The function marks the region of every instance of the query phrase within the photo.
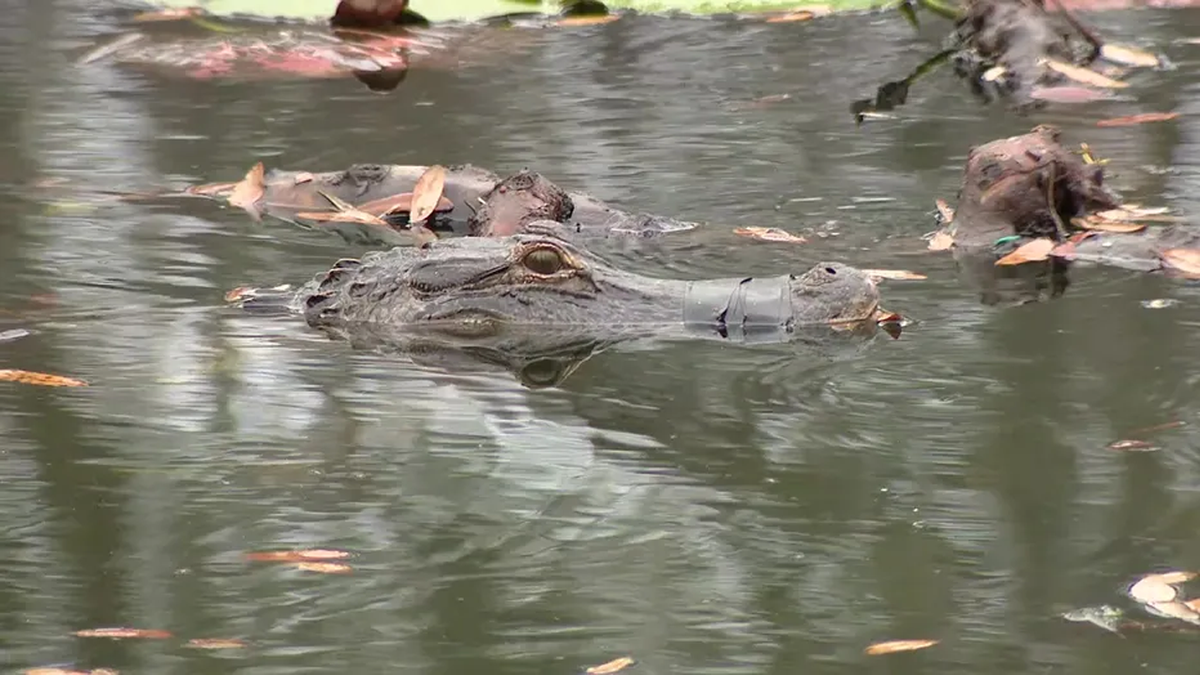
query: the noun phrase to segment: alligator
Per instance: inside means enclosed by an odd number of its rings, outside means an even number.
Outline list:
[[[1052,280],[1052,295],[1062,294],[1067,284],[1063,275],[1071,263],[1080,262],[1140,271],[1173,270],[1163,262],[1164,250],[1200,248],[1200,229],[1184,224],[1130,224],[1139,219],[1134,210],[1128,217],[1121,211],[1132,207],[1123,203],[1122,196],[1104,184],[1104,165],[1091,159],[1087,151],[1076,152],[1063,145],[1060,130],[1044,123],[1021,135],[998,139],[969,149],[957,204],[950,228],[955,258],[975,275],[1024,275],[1030,271],[994,265],[1001,257],[1036,239],[1050,240],[1045,251],[1029,260],[1049,269],[1057,278]],[[1176,220],[1157,213],[1145,220]],[[1096,218],[1113,218],[1104,224]],[[1033,270],[1040,279],[1043,271]]]
[[[566,225],[580,238],[630,234],[644,237],[693,229],[698,224],[644,213],[623,211],[583,192],[568,192],[538,173],[525,169],[503,178],[490,171],[469,164],[447,167],[442,201],[426,224],[430,229],[471,236],[506,236],[520,231],[530,222],[549,219]],[[352,222],[313,222],[299,214],[331,210],[329,196],[356,207],[412,192],[419,178],[428,170],[428,166],[359,164],[342,171],[319,173],[272,170],[265,175],[262,195],[250,208],[277,218],[333,231],[348,241],[373,246],[411,245],[407,209],[387,216],[388,228]],[[224,183],[219,190],[200,189],[199,194],[217,198],[228,197],[233,185]]]
[[[498,238],[439,240],[426,247],[400,247],[367,253],[360,259],[342,259],[300,287],[238,288],[229,293],[226,300],[251,313],[302,315],[308,325],[358,348],[409,351],[444,345],[462,351],[485,351],[495,361],[528,363],[556,355],[588,355],[606,346],[643,337],[696,337],[743,342],[800,342],[820,350],[849,340],[859,346],[878,331],[880,297],[874,279],[861,270],[836,262],[819,262],[801,275],[694,280],[655,278],[618,269],[564,237],[562,223],[537,220],[520,233]]]

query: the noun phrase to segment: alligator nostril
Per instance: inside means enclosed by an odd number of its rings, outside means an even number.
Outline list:
[[[836,270],[832,267],[826,267],[825,270],[828,274],[832,275],[836,275],[837,274]]]

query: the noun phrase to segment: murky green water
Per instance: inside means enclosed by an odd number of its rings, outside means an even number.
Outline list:
[[[967,146],[1051,121],[1114,162],[1113,182],[1132,200],[1196,211],[1200,46],[1180,42],[1200,28],[1200,12],[1145,12],[1097,18],[1111,34],[1163,50],[1180,68],[1137,79],[1128,99],[1022,117],[978,105],[947,72],[920,83],[896,118],[854,127],[848,104],[904,73],[935,47],[936,28],[916,35],[895,16],[774,25],[648,18],[571,31],[490,36],[469,67],[416,69],[393,95],[374,95],[352,80],[233,84],[175,81],[103,62],[79,69],[70,58],[108,27],[89,2],[46,1],[6,7],[0,21],[0,329],[31,328],[36,335],[0,345],[0,366],[85,377],[90,388],[52,389],[0,382],[0,658],[6,671],[53,664],[136,673],[569,673],[628,654],[642,673],[1185,673],[1194,665],[1194,636],[1116,635],[1057,617],[1075,606],[1121,602],[1121,585],[1148,569],[1200,567],[1197,430],[1200,297],[1195,286],[1121,271],[1077,269],[1063,298],[1039,304],[996,303],[957,271],[952,258],[923,251],[935,197],[953,198]],[[796,272],[821,259],[925,272],[929,281],[886,284],[886,305],[921,320],[897,341],[880,339],[855,358],[816,363],[788,346],[685,342],[625,344],[586,361],[557,388],[526,389],[510,373],[352,351],[291,321],[246,316],[222,306],[221,295],[235,285],[302,281],[347,251],[341,241],[200,202],[149,205],[72,199],[72,189],[138,189],[170,182],[235,179],[260,158],[270,166],[329,171],[356,162],[473,163],[509,172],[525,165],[621,205],[710,223],[693,237],[610,245],[604,254],[642,273],[693,277]],[[351,550],[353,574],[325,575],[245,560],[245,552],[297,547]],[[1133,429],[1181,419],[1190,425],[1157,433],[1158,453],[1118,453],[1104,447]],[[169,629],[175,640],[116,641],[76,638],[72,631],[105,626]],[[751,242],[730,232],[747,224],[810,232],[805,246]],[[1095,129],[1095,119],[1152,110],[1180,110],[1180,120],[1142,127]],[[866,644],[896,638],[937,638],[936,648],[888,657],[863,656]],[[182,647],[189,638],[243,638],[247,649],[204,653]],[[35,180],[58,177],[67,187],[33,191]],[[1165,310],[1142,307],[1154,297],[1179,300]],[[789,100],[747,106],[759,96],[787,93]]]

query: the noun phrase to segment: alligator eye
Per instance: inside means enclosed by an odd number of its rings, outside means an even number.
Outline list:
[[[542,275],[552,275],[558,272],[565,266],[565,262],[559,252],[550,248],[539,248],[531,251],[525,255],[523,261],[524,266],[534,273]]]

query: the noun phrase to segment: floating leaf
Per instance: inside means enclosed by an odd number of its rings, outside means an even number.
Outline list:
[[[1024,244],[996,261],[994,265],[1017,265],[1029,262],[1034,262],[1046,260],[1051,252],[1055,247],[1055,242],[1048,238],[1038,238]]]
[[[1111,442],[1107,447],[1111,450],[1150,452],[1158,450],[1157,446],[1147,441],[1135,439],[1125,439]]]
[[[806,243],[807,239],[801,236],[794,235],[778,228],[753,226],[737,228],[733,230],[734,234],[742,236],[746,236],[765,241],[792,243]]]
[[[265,170],[262,162],[258,162],[248,171],[243,180],[236,184],[228,198],[228,203],[233,206],[244,208],[256,221],[261,217],[257,207],[258,201],[262,199],[265,193]]]
[[[124,35],[89,52],[78,60],[78,64],[82,65],[91,63],[111,55],[125,47],[129,46],[141,40],[146,36],[140,33],[131,33]]]
[[[981,79],[988,82],[994,82],[1008,72],[1004,66],[997,65],[990,68],[983,73]]]
[[[877,643],[868,646],[863,652],[868,655],[880,655],[889,654],[897,652],[910,651],[927,648],[938,644],[939,640],[897,640]]]
[[[928,243],[928,250],[933,251],[938,251],[947,250],[953,247],[954,243],[953,235],[943,229],[934,234]]]
[[[1066,103],[1070,104],[1077,103],[1093,102],[1110,98],[1110,94],[1104,91],[1085,87],[1061,85],[1055,86],[1034,86],[1030,91],[1030,98],[1055,103]]]
[[[296,213],[297,217],[305,218],[319,222],[348,222],[388,227],[387,223],[377,216],[363,211],[342,200],[335,195],[321,191],[317,192],[324,197],[337,209],[331,212],[306,212]]]
[[[13,341],[32,335],[32,331],[20,328],[0,331],[0,343]]]
[[[1179,420],[1174,421],[1135,430],[1130,434],[1144,434],[1167,430],[1182,427],[1187,425],[1186,421]]]
[[[1160,258],[1166,265],[1188,277],[1195,278],[1200,277],[1200,249],[1188,248],[1174,248],[1160,251],[1158,254]]]
[[[904,270],[872,269],[863,269],[861,271],[872,277],[879,279],[898,280],[923,280],[928,279],[926,275],[910,271]]]
[[[1175,299],[1167,298],[1161,298],[1157,299],[1145,300],[1140,303],[1142,307],[1149,309],[1160,309],[1172,306],[1179,302]]]
[[[609,14],[605,15],[580,16],[570,17],[565,17],[558,20],[555,25],[562,27],[574,27],[606,24],[618,20],[621,16],[617,14]]]
[[[244,648],[248,645],[243,641],[238,639],[226,639],[198,638],[189,640],[185,646],[190,648],[211,650]]]
[[[1121,220],[1109,220],[1101,218],[1095,215],[1085,217],[1072,219],[1071,223],[1082,229],[1114,233],[1134,233],[1143,230],[1147,227],[1145,224],[1125,221]]]
[[[316,177],[312,173],[304,171],[296,173],[293,180],[293,185],[298,185],[310,182]]]
[[[1179,116],[1179,112],[1151,112],[1107,119],[1096,122],[1096,126],[1101,127],[1110,127],[1129,126],[1147,123],[1172,120]]]
[[[1176,601],[1146,603],[1146,607],[1154,613],[1164,617],[1179,619],[1194,624],[1200,625],[1200,613],[1184,602]]]
[[[936,199],[935,203],[939,216],[944,224],[948,224],[953,221],[955,214],[954,209],[948,205],[946,201],[942,199]]]
[[[1158,603],[1169,603],[1176,599],[1178,592],[1174,585],[1188,581],[1195,577],[1197,573],[1186,571],[1174,571],[1174,572],[1151,574],[1143,577],[1131,586],[1128,590],[1130,597],[1145,604]]]
[[[151,22],[176,20],[199,16],[203,14],[204,10],[198,7],[185,7],[181,8],[173,8],[143,12],[136,15],[131,19],[135,22]]]
[[[40,386],[63,387],[74,387],[89,386],[86,381],[74,378],[24,370],[0,369],[0,381],[7,381]]]
[[[359,210],[381,217],[392,214],[410,212],[412,208],[413,193],[403,193],[370,201],[358,206]],[[454,206],[453,202],[442,196],[434,212],[443,212],[453,210]]]
[[[797,22],[810,21],[817,15],[811,11],[803,10],[775,16],[766,19],[766,23],[776,23]]]
[[[303,550],[272,551],[260,552],[251,552],[246,554],[247,559],[254,561],[293,562],[304,562],[338,560],[349,558],[351,554],[345,551],[330,549],[307,549]]]
[[[588,667],[585,672],[589,675],[609,675],[620,671],[634,664],[634,659],[627,657],[621,657],[600,665]]]
[[[141,629],[121,627],[89,629],[77,631],[73,634],[78,637],[95,638],[124,639],[168,639],[172,637],[171,633],[165,630]]]
[[[1135,204],[1126,204],[1118,208],[1099,211],[1094,214],[1097,218],[1113,221],[1127,221],[1136,220],[1166,222],[1174,222],[1179,219],[1172,217],[1162,217],[1170,211],[1167,207],[1143,208]]]
[[[1109,61],[1126,66],[1155,68],[1161,65],[1159,58],[1152,54],[1132,47],[1110,43],[1104,43],[1100,49],[1100,56]]]
[[[326,574],[344,574],[352,572],[352,567],[346,564],[322,562],[297,562],[292,565],[301,570]]]
[[[433,165],[428,168],[417,181],[413,190],[412,206],[409,218],[410,224],[415,226],[422,223],[434,212],[442,197],[446,175],[446,169],[440,165]]]
[[[100,672],[98,671],[83,671],[54,667],[45,667],[41,668],[33,668],[22,671],[23,675],[92,675],[93,672]]]
[[[1042,62],[1051,69],[1069,78],[1088,85],[1105,88],[1122,88],[1129,87],[1128,83],[1115,80],[1095,71],[1052,59],[1046,59]]]
[[[189,194],[207,196],[217,196],[228,197],[238,185],[238,183],[228,182],[223,183],[213,183],[187,187],[183,192]]]

